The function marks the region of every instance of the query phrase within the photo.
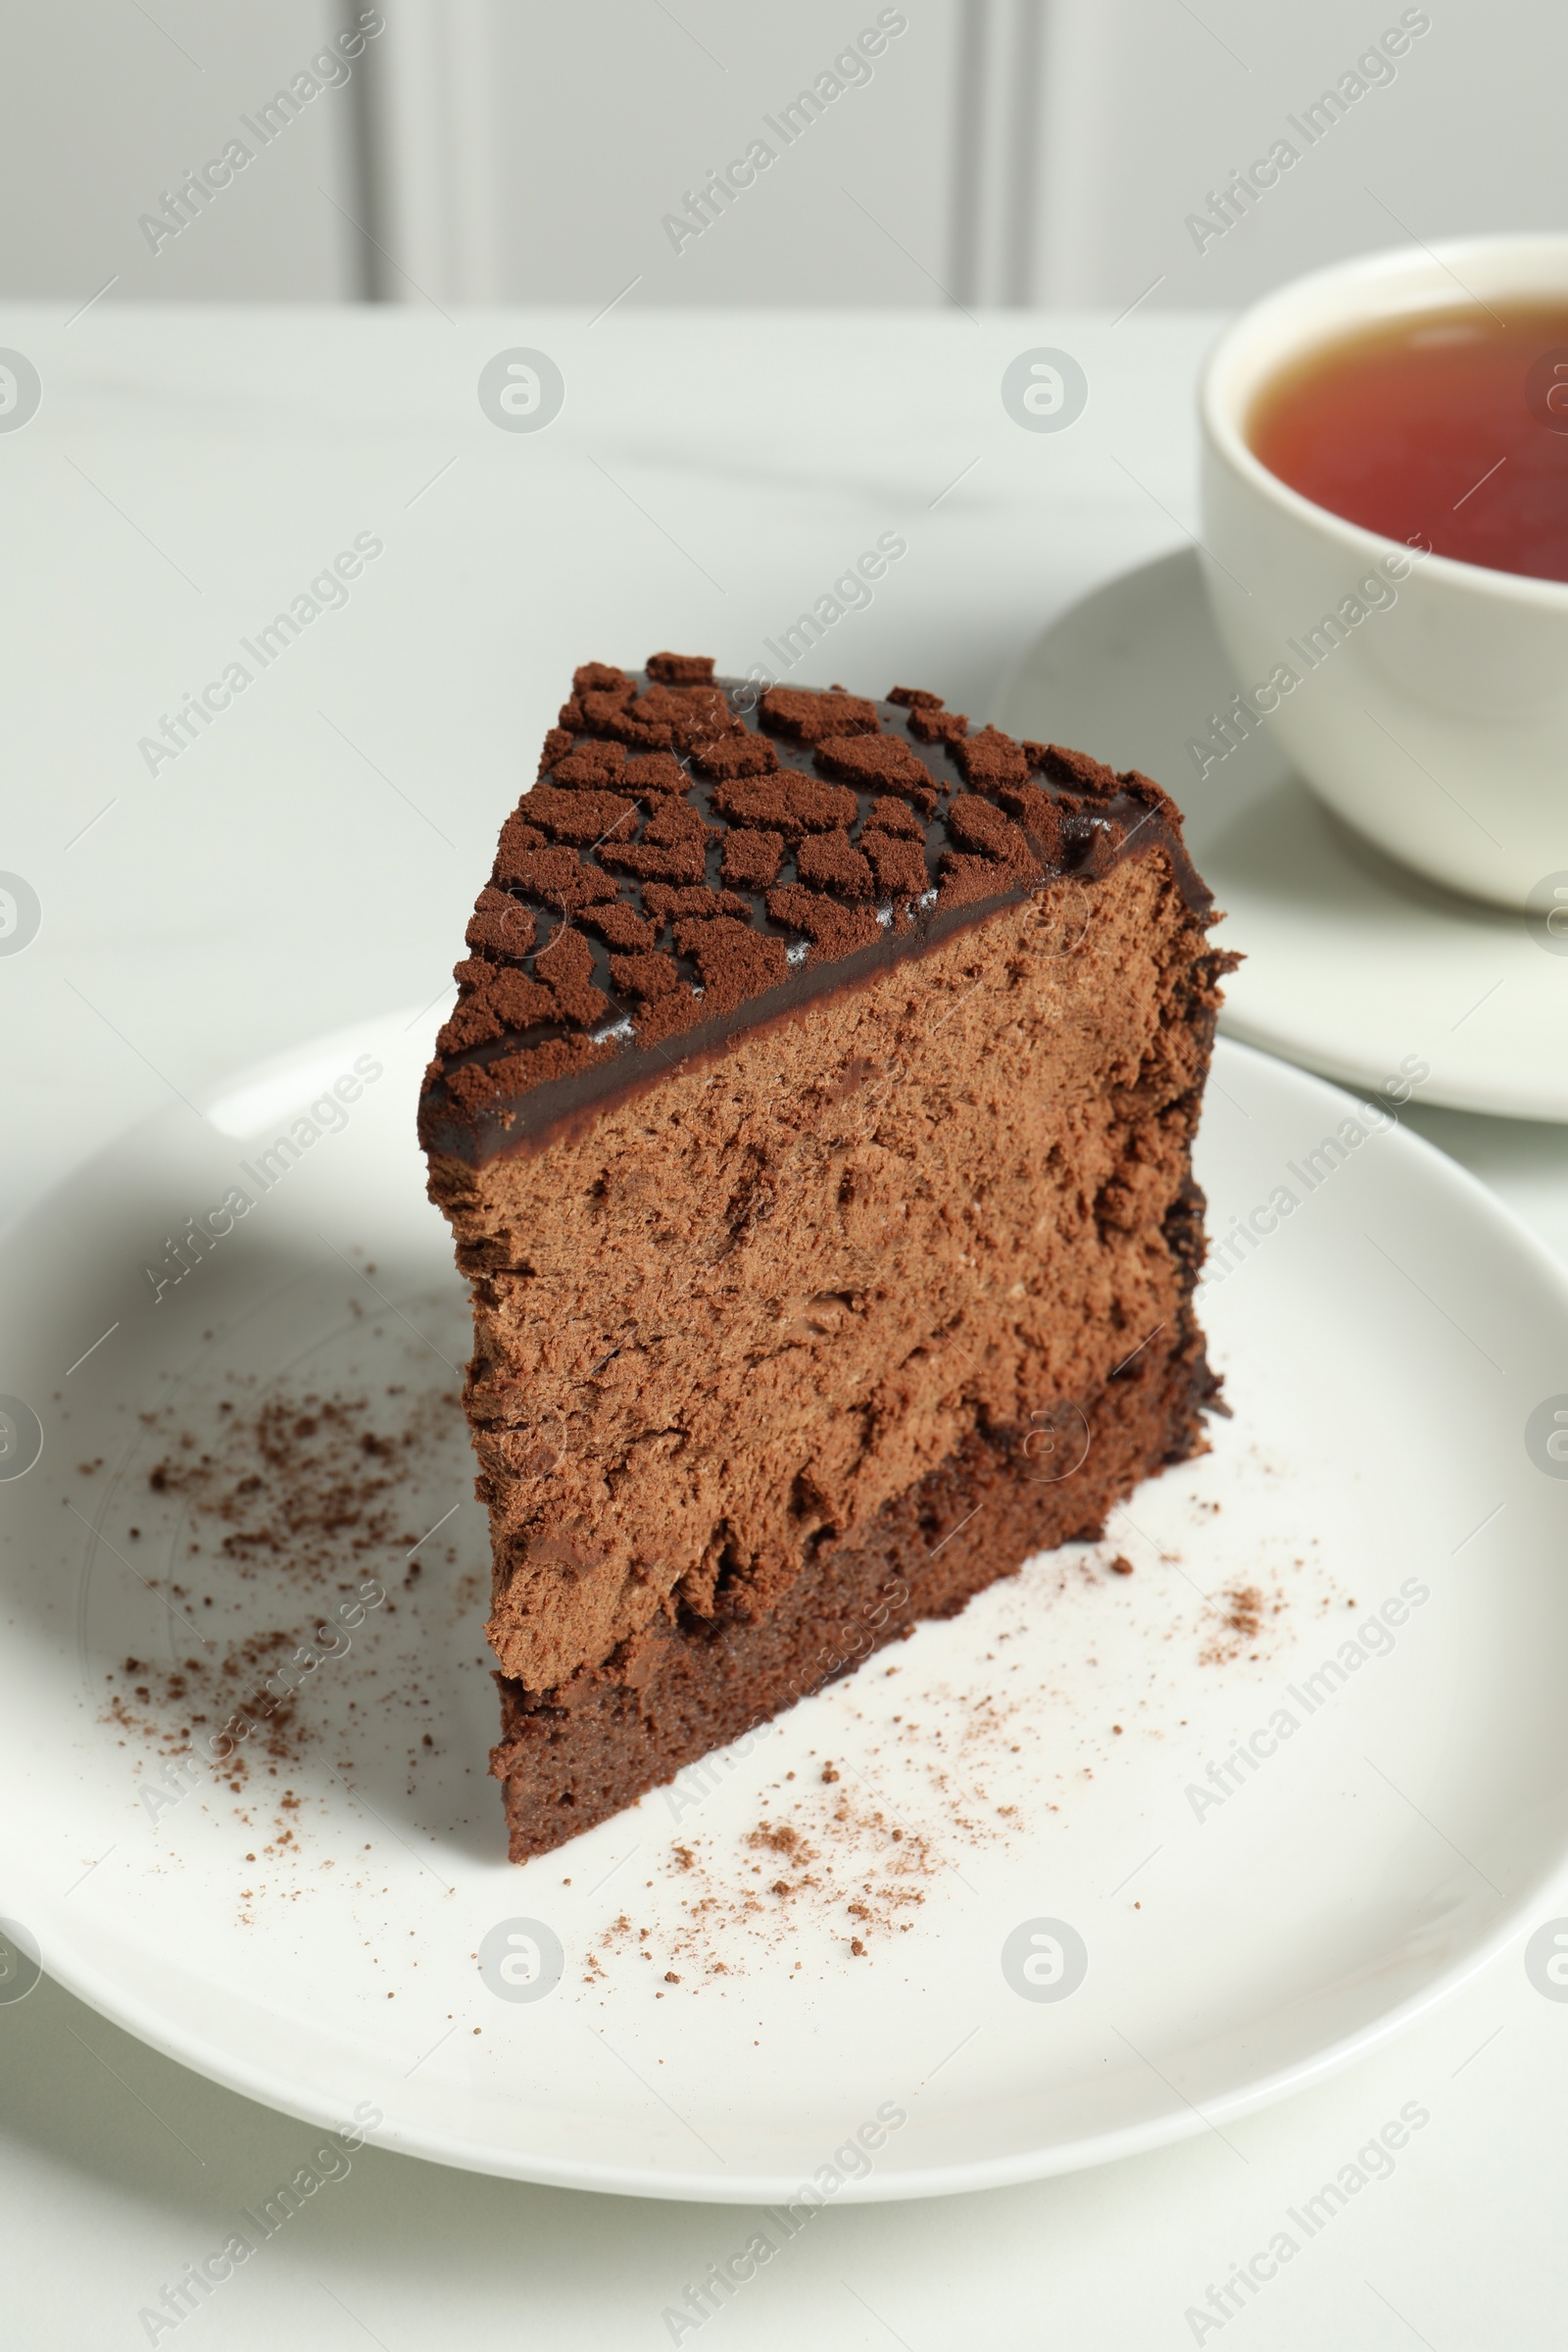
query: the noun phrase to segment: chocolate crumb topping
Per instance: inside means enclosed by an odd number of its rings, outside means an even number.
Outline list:
[[[420,1098],[423,1145],[476,1167],[500,1152],[538,1146],[559,1123],[663,1073],[673,1054],[709,1053],[737,1032],[934,945],[956,928],[1070,879],[1097,880],[1123,858],[1164,858],[1195,919],[1208,920],[1211,903],[1184,852],[1179,811],[1156,784],[1134,772],[1119,775],[1078,752],[978,729],[927,691],[896,686],[881,704],[844,691],[756,687],[714,678],[708,657],[653,654],[642,673],[587,662],[546,742],[538,780],[503,824],[494,866],[468,925],[458,1005],[441,1031]]]

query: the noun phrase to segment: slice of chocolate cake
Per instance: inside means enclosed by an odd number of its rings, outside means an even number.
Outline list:
[[[1202,1446],[1200,1413],[1215,1392],[1190,1302],[1203,1245],[1190,1159],[1226,957],[1205,943],[1212,904],[1184,853],[1178,810],[1150,779],[970,724],[930,694],[897,687],[886,700],[713,681],[710,661],[658,654],[641,674],[589,663],[546,741],[539,780],[507,818],[420,1105],[430,1183],[473,1290],[476,1347],[465,1394],[493,1538],[493,1615],[504,1731],[495,1754],[515,1860],[552,1848],[849,1668],[920,1618],[950,1614],[1038,1549],[1098,1533],[1110,1503]]]

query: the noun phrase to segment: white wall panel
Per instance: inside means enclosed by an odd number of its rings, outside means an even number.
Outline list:
[[[357,24],[359,0],[6,0],[0,12],[0,295],[84,301],[108,284],[102,299],[343,299],[361,291],[363,240],[344,214],[356,214],[357,82],[364,72],[338,56],[326,72],[312,72],[329,34]],[[166,237],[155,226],[186,173],[221,160],[230,140],[250,149],[250,160],[206,201],[186,196],[187,220]],[[272,132],[259,113],[300,77],[327,84],[327,73],[347,78],[274,110]]]
[[[1568,76],[1568,11],[1549,0],[1435,0],[1412,10],[1404,0],[1315,0],[1312,8],[1261,0],[1053,0],[1048,47],[1048,152],[1042,195],[1041,300],[1123,308],[1152,284],[1157,305],[1239,305],[1295,273],[1357,251],[1421,239],[1516,227],[1562,228],[1568,216],[1562,115]],[[1209,198],[1283,139],[1297,156],[1228,225]],[[1330,91],[1344,110],[1316,132],[1305,112]],[[1377,56],[1381,35],[1403,26],[1408,44],[1400,57]],[[1348,74],[1367,83],[1360,97],[1344,94]],[[1206,236],[1203,218],[1224,231]],[[1429,26],[1409,37],[1412,19]]]
[[[636,302],[944,304],[952,239],[956,0],[888,7],[879,0],[799,0],[785,11],[721,0],[582,0],[577,7],[476,5],[476,0],[398,0],[378,66],[391,251],[400,268],[437,298],[609,302],[630,284]]]
[[[137,220],[223,144],[362,11],[356,0],[0,0],[5,74],[0,96],[0,292],[82,301],[110,280],[107,297],[489,301],[864,305],[1231,305],[1313,264],[1405,237],[1564,222],[1561,98],[1568,81],[1568,11],[1556,0],[382,0],[386,24],[342,87],[322,89],[200,216],[153,251]],[[1235,174],[1286,141],[1296,152],[1274,182],[1215,205]],[[748,185],[715,190],[711,178],[761,140],[773,153]],[[1313,135],[1307,111],[1328,91],[1340,112]],[[1380,37],[1424,23],[1393,60]]]

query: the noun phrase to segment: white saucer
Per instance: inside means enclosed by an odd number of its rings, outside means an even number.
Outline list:
[[[1450,895],[1397,866],[1338,822],[1287,767],[1265,725],[1200,776],[1188,742],[1216,742],[1209,723],[1238,691],[1210,619],[1196,551],[1181,551],[1117,578],[1067,612],[1031,645],[1002,690],[995,719],[1006,732],[1087,748],[1118,768],[1137,766],[1162,783],[1184,810],[1193,858],[1229,918],[1216,938],[1249,959],[1228,981],[1222,1026],[1228,1033],[1362,1089],[1379,1090],[1425,1061],[1431,1074],[1416,1086],[1413,1100],[1518,1118],[1568,1120],[1568,953],[1549,953],[1530,932],[1525,917]]]
[[[729,2202],[900,2198],[1027,2180],[1215,2129],[1355,2054],[1433,2002],[1535,1918],[1568,1846],[1567,1584],[1560,1573],[1564,1489],[1526,1452],[1527,1417],[1568,1383],[1568,1275],[1472,1179],[1398,1129],[1348,1141],[1347,1097],[1286,1065],[1222,1043],[1199,1155],[1217,1232],[1274,1224],[1201,1298],[1236,1416],[1213,1424],[1214,1451],[1141,1490],[1100,1544],[1031,1566],[695,1776],[521,1870],[504,1861],[499,1793],[483,1773],[496,1711],[481,1639],[488,1548],[455,1391],[467,1334],[445,1229],[424,1199],[412,1114],[430,1024],[390,1021],[234,1083],[204,1118],[172,1109],[103,1154],[0,1249],[4,1390],[36,1409],[44,1450],[24,1476],[0,1481],[0,1906],[71,1989],[175,2059],[287,2112],[459,2167],[577,2187]],[[423,1435],[385,1545],[355,1564],[389,1592],[298,1701],[325,1736],[233,1793],[212,1773],[173,1803],[147,1802],[162,1758],[105,1712],[110,1694],[233,1634],[316,1621],[335,1595],[287,1564],[247,1580],[149,1478],[164,1458],[195,1459],[245,1382],[251,1395],[362,1394]],[[225,1197],[297,1111],[368,1052],[384,1072],[177,1287],[152,1298],[164,1237]],[[565,1975],[538,1998],[498,1997],[475,1956],[505,1947],[521,1990],[558,1938]],[[762,1824],[800,1828],[816,1858],[747,1842]],[[1079,1938],[1088,1973],[1057,1999],[1056,1956]],[[1258,1619],[1219,1596],[1256,1587]]]

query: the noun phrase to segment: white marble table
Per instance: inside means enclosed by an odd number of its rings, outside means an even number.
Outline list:
[[[917,681],[977,714],[1024,640],[1101,579],[1178,542],[1194,515],[1193,374],[1216,322],[1202,318],[678,316],[620,307],[610,315],[275,312],[8,309],[0,337],[40,371],[39,414],[0,441],[6,715],[0,864],[34,885],[43,926],[23,955],[0,958],[0,1037],[7,1128],[0,1213],[15,1214],[133,1119],[244,1060],[443,987],[476,877],[574,662],[676,646],[742,671],[883,532],[906,542],[866,606],[833,623],[819,668],[859,691]],[[830,2212],[702,2332],[731,2346],[1173,2346],[1222,2335],[1280,2351],[1560,2347],[1568,2009],[1532,1989],[1516,1950],[1379,2055],[1277,2109],[1155,2155],[1053,2182],[939,2203]],[[180,2328],[220,2345],[667,2344],[662,2307],[747,2234],[744,2213],[521,2188],[372,2151]],[[0,2015],[0,2185],[7,2222],[0,2328],[7,2345],[99,2349],[150,2340],[138,2311],[225,2236],[233,2213],[300,2160],[307,2130],[213,2086],[142,2047],[47,1983]],[[1248,2308],[1206,2328],[1186,2315],[1411,2099],[1431,2124]],[[1568,1133],[1426,1109],[1411,1122],[1474,1169],[1568,1256]],[[1064,433],[1019,431],[998,398],[1004,365],[1031,344],[1067,348],[1089,375],[1088,411]],[[499,430],[475,396],[484,363],[511,347],[543,349],[563,370],[565,407],[543,432]],[[241,649],[365,533],[381,551],[266,667]],[[236,660],[254,674],[173,759],[138,748]]]

